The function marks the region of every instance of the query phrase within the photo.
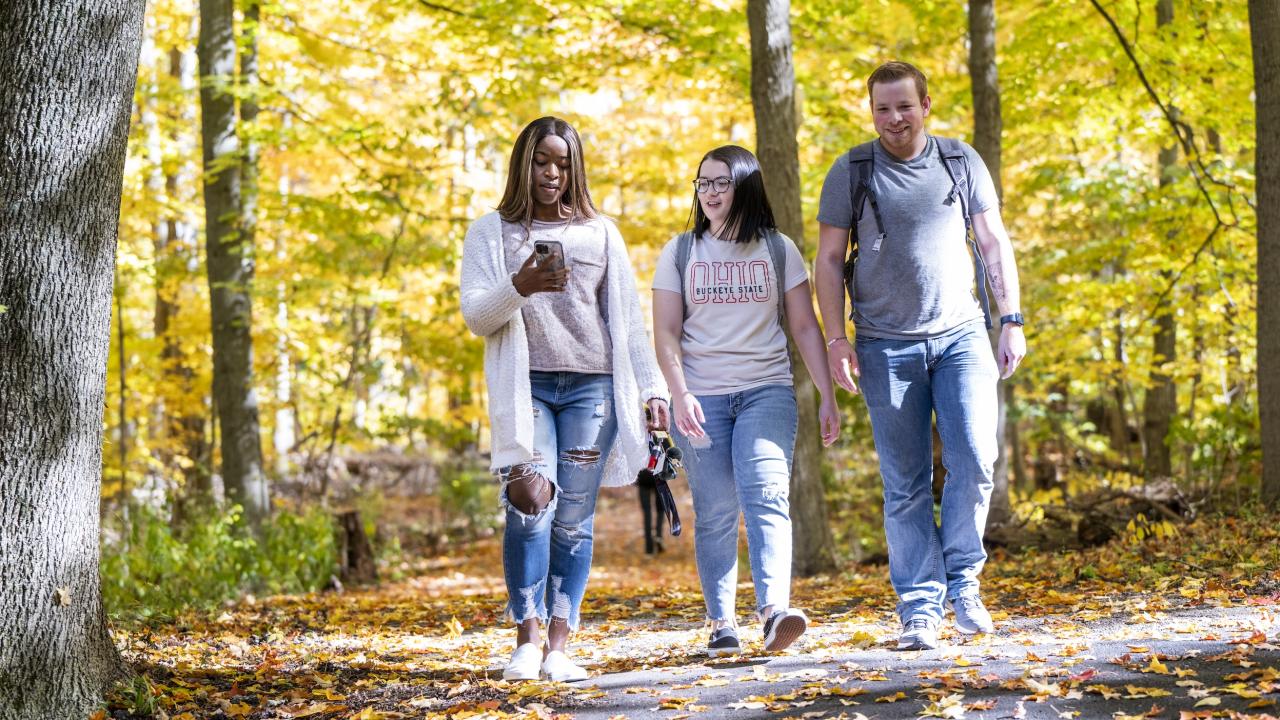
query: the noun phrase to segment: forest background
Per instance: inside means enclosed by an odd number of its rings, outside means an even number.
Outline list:
[[[244,593],[310,589],[328,584],[353,536],[334,527],[342,516],[369,535],[384,570],[489,533],[502,521],[487,466],[482,341],[466,332],[458,308],[457,268],[467,223],[497,204],[513,138],[527,121],[549,113],[571,120],[583,135],[592,195],[626,237],[645,304],[658,249],[687,223],[697,160],[711,147],[730,142],[757,148],[748,21],[740,2],[649,0],[439,3],[426,0],[229,3],[158,0],[147,7],[124,180],[104,431],[102,486],[104,594],[113,614],[146,615],[213,603]],[[849,147],[873,137],[864,78],[884,60],[908,59],[930,76],[930,131],[975,142],[1002,179],[1005,218],[1017,249],[1030,354],[1001,394],[1007,417],[992,534],[1066,544],[1171,531],[1181,517],[1257,497],[1262,473],[1258,416],[1253,78],[1245,2],[1015,2],[999,7],[990,78],[998,76],[994,157],[977,140],[969,10],[964,3],[814,0],[791,7],[802,231],[790,233],[812,258],[817,198],[825,171]],[[883,555],[877,461],[861,399],[841,395],[845,432],[833,453],[799,458],[823,483],[817,502],[831,532],[801,547],[812,570]]]
[[[987,578],[1016,625],[1039,627],[1046,608],[1071,622],[1098,616],[1089,605],[1150,607],[1280,603],[1275,514],[1280,488],[1280,2],[942,2],[731,2],[359,0],[320,5],[252,0],[96,0],[90,3],[0,2],[0,394],[0,718],[104,716],[101,692],[123,677],[133,697],[116,717],[153,717],[156,699],[179,716],[268,716],[280,691],[300,703],[287,712],[368,717],[406,699],[354,693],[339,706],[302,707],[308,696],[339,702],[312,650],[318,627],[347,680],[399,690],[364,674],[375,651],[398,673],[406,641],[451,679],[445,700],[484,680],[484,703],[524,702],[487,677],[498,647],[497,486],[487,469],[482,342],[465,331],[458,309],[457,267],[466,225],[497,202],[513,137],[533,117],[560,114],[582,131],[594,198],[625,233],[644,301],[659,246],[687,224],[698,157],[726,141],[757,150],[779,225],[812,258],[815,203],[823,174],[849,147],[872,137],[863,78],[886,59],[910,59],[931,77],[932,132],[970,139],[997,179],[1018,258],[1031,355],[1001,391],[1000,459],[988,528],[992,559]],[[797,596],[843,618],[819,629],[853,652],[869,647],[890,615],[876,457],[860,399],[843,395],[844,439],[828,453],[800,432],[791,489]],[[606,493],[596,586],[606,622],[586,633],[601,672],[630,669],[636,657],[599,657],[605,633],[635,634],[638,610],[664,608],[662,662],[684,665],[698,612],[687,541],[659,562],[642,561],[633,494]],[[1245,644],[1272,653],[1265,611],[1238,627]],[[244,685],[284,670],[278,681],[326,686],[276,688],[243,704]],[[801,427],[816,426],[813,387],[797,378]],[[1269,705],[1277,671],[1268,667],[1250,698]],[[377,607],[356,627],[325,618],[357,616]],[[342,588],[393,580],[355,594]],[[935,453],[935,492],[945,481]]]

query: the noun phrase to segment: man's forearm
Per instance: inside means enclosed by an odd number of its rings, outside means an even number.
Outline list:
[[[998,244],[996,256],[986,264],[987,278],[990,285],[992,296],[1002,316],[1021,311],[1019,278],[1010,243],[1007,240]]]

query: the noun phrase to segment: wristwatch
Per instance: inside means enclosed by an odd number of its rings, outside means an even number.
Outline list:
[[[1000,317],[1000,323],[1001,327],[1006,324],[1011,323],[1021,327],[1025,325],[1024,317],[1021,312],[1016,312]]]

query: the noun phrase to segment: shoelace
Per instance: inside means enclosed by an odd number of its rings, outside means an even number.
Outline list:
[[[923,618],[911,618],[905,625],[905,629],[909,631],[914,630],[930,629],[931,625],[929,621]]]

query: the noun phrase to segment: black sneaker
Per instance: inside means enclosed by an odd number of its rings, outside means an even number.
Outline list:
[[[741,648],[736,628],[726,626],[715,630],[711,634],[707,647],[707,654],[711,657],[727,656],[740,654]]]
[[[806,631],[808,620],[803,612],[797,609],[788,609],[775,612],[766,620],[764,628],[764,649],[769,652],[782,650],[788,647]]]

